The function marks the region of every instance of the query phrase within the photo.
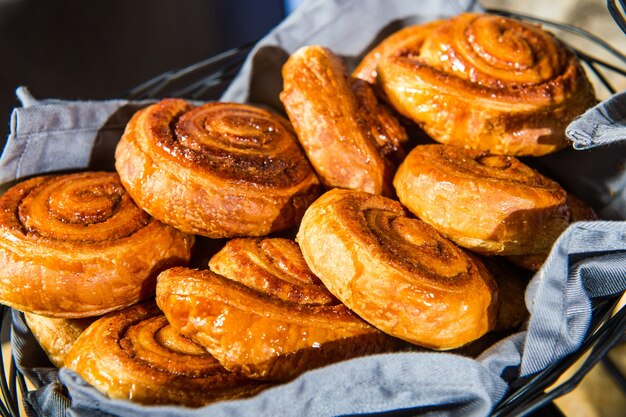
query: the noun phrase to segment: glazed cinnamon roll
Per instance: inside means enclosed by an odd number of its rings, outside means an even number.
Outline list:
[[[394,185],[400,201],[418,217],[461,246],[483,254],[514,255],[545,253],[569,223],[570,215],[567,203],[567,193],[561,186],[511,156],[493,155],[487,152],[437,144],[419,146],[413,149],[399,168],[394,179]]]
[[[297,133],[298,137],[319,177],[326,186],[360,190],[376,194],[392,195],[393,189],[391,182],[396,164],[404,155],[401,145],[407,140],[407,133],[388,108],[377,99],[372,88],[361,80],[350,77],[341,59],[328,49],[320,46],[306,46],[293,53],[283,67],[284,86],[280,98]]]
[[[86,328],[98,318],[96,317],[73,319],[51,318],[30,313],[24,313],[25,320],[32,333],[54,366],[61,368],[63,365],[65,356],[73,344]]]
[[[357,69],[355,74],[369,81],[376,76],[390,103],[402,114],[415,121],[434,139],[442,143],[489,151],[495,154],[540,156],[566,147],[565,128],[573,119],[595,104],[593,89],[574,53],[552,35],[535,25],[495,15],[467,13],[453,18],[401,30],[372,50]]]
[[[228,369],[256,379],[285,381],[307,370],[357,356],[391,350],[394,345],[393,339],[364,322],[333,297],[309,270],[295,242],[282,239],[238,239],[230,242],[210,261],[211,269],[224,274],[227,278],[213,272],[176,268],[164,272],[158,277],[157,302],[175,328],[204,346]]]
[[[410,216],[398,202],[384,197],[361,192],[336,189],[326,193],[310,206],[302,221],[297,238],[306,262],[331,292],[349,308],[371,324],[387,333],[421,346],[440,350],[457,348],[477,339],[493,328],[498,312],[497,285],[480,260],[461,249],[443,237],[427,224]]]
[[[210,103],[195,107],[181,99],[167,99],[138,112],[130,121],[116,150],[116,168],[124,185],[137,204],[156,218],[180,230],[213,238],[240,236],[259,236],[292,227],[299,221],[305,209],[319,194],[319,183],[311,167],[299,147],[291,126],[284,118],[263,109],[236,103]]]
[[[90,384],[111,398],[124,399],[146,404],[173,404],[197,407],[217,401],[250,396],[269,386],[227,371],[201,346],[175,332],[153,301],[133,306],[118,312],[112,313],[96,321],[79,337],[66,355],[65,366],[75,371]]]
[[[176,265],[186,265],[190,258],[194,238],[156,220],[136,206],[120,182],[116,173],[86,172],[76,174],[37,177],[18,184],[7,191],[0,200],[0,302],[20,310],[51,317],[72,318],[95,316],[133,304],[154,294],[157,274],[164,269]]]

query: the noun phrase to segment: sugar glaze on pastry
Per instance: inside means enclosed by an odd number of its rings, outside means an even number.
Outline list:
[[[256,379],[284,381],[291,379],[305,371],[352,357],[388,351],[395,346],[394,339],[366,323],[337,300],[308,268],[296,243],[286,239],[248,239],[232,239],[210,262],[211,269],[226,276],[209,271],[201,271],[184,268],[173,268],[158,275],[157,301],[174,327],[187,336],[204,346],[228,369]]]
[[[596,103],[593,89],[574,53],[551,34],[536,25],[500,16],[474,13],[466,13],[455,17],[403,29],[392,35],[371,51],[355,71],[356,75],[370,81],[375,77],[389,101],[396,110],[419,124],[433,139],[442,143],[489,151],[495,154],[541,156],[566,147],[565,127],[576,117]]]
[[[17,184],[0,198],[0,302],[20,310],[51,317],[72,318],[95,316],[131,305],[154,294],[157,273],[168,267],[188,264],[194,240],[193,236],[183,233],[152,218],[135,204],[122,185],[117,174],[104,172],[84,172],[75,174],[43,176],[33,178]]]
[[[316,45],[303,47],[290,56],[282,71],[284,83],[280,98],[295,129],[298,137],[318,175],[326,186],[360,190],[376,194],[390,195],[394,192],[391,183],[397,162],[405,155],[401,145],[408,139],[405,130],[384,103],[379,102],[370,85],[359,79],[350,77],[342,60],[329,49]]]
[[[295,226],[306,208],[319,194],[319,181],[298,145],[295,135],[288,121],[276,114],[260,108],[242,104],[216,102],[195,106],[181,99],[165,99],[136,113],[130,121],[116,150],[116,168],[125,187],[139,206],[156,218],[185,232],[216,238],[239,236],[260,236]]]
[[[413,217],[396,201],[384,197],[356,191],[335,189],[326,193],[308,208],[298,232],[297,239],[306,262],[331,292],[353,311],[374,326],[394,336],[424,347],[443,350],[462,346],[481,337],[494,327],[498,310],[498,296],[495,282],[480,260],[455,245],[427,224]]]

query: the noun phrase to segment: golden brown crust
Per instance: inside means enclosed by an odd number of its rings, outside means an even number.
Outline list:
[[[497,313],[497,291],[495,283],[483,264],[438,234],[432,227],[417,219],[411,218],[398,202],[383,197],[360,192],[335,189],[326,193],[308,208],[300,227],[297,239],[307,263],[332,293],[357,314],[376,327],[392,335],[422,346],[437,349],[453,349],[477,339],[492,329]]]
[[[399,168],[394,179],[394,185],[400,201],[418,217],[461,246],[485,254],[513,255],[542,253],[549,249],[569,223],[569,211],[566,201],[566,192],[555,182],[545,177],[511,156],[492,155],[484,151],[466,149],[445,145],[423,145],[413,149]]]
[[[584,202],[571,194],[567,193],[567,204],[570,210],[570,222],[597,220],[598,218],[593,209]],[[538,254],[524,255],[516,255],[508,256],[507,259],[516,265],[531,271],[538,271],[541,267],[549,254],[550,247],[547,251]]]
[[[284,86],[280,98],[297,133],[298,137],[321,180],[326,186],[355,189],[377,194],[392,195],[391,181],[395,168],[395,161],[403,156],[401,144],[407,140],[406,132],[386,106],[379,102],[370,86],[361,80],[350,78],[341,59],[328,49],[320,46],[306,46],[293,53],[283,67]]]
[[[188,264],[194,238],[152,218],[135,205],[114,173],[86,172],[77,174],[37,177],[15,185],[0,198],[0,302],[20,310],[51,317],[72,318],[95,316],[133,304],[154,294],[157,273],[168,267]]]
[[[84,318],[80,319],[71,319],[51,318],[30,313],[24,313],[25,320],[32,333],[52,363],[58,367],[62,367],[64,362],[65,355],[80,335],[97,317]]]
[[[294,226],[300,219],[305,209],[319,194],[319,183],[310,165],[299,147],[291,126],[284,118],[259,108],[237,103],[208,103],[196,108],[182,99],[166,99],[138,112],[130,121],[116,150],[116,168],[124,185],[138,205],[156,218],[185,232],[216,238],[239,236],[259,236]]]
[[[271,283],[281,278],[277,276],[267,280],[262,277],[252,280],[244,279],[247,285],[261,285],[257,287],[249,287],[209,271],[202,271],[183,268],[173,268],[159,275],[157,289],[157,301],[172,325],[182,333],[206,347],[220,362],[225,368],[256,379],[271,380],[288,380],[307,370],[353,357],[390,350],[394,345],[393,339],[364,322],[332,297],[327,297],[332,301],[321,304],[300,302],[300,297],[291,296],[300,284],[290,291],[283,290],[290,284],[283,282],[274,290]],[[211,263],[213,268],[226,270],[232,278],[239,279],[244,276],[232,266],[233,260],[226,261],[222,259]],[[288,272],[289,279],[305,283],[309,277],[297,277]],[[253,267],[264,269],[262,263]],[[309,288],[318,284],[308,282]]]
[[[292,240],[281,238],[240,238],[230,240],[221,250],[212,257],[209,263],[210,269],[214,272],[271,296],[291,303],[307,305],[331,305],[338,304],[337,300],[323,285],[319,278],[312,273],[302,256],[299,246]]]
[[[424,38],[434,29],[443,23],[445,20],[437,20],[419,25],[405,27],[393,33],[369,51],[359,63],[351,75],[372,84],[376,83],[378,72],[378,66],[381,61],[403,49],[422,43]]]
[[[66,356],[65,366],[75,371],[89,383],[111,398],[126,399],[146,404],[174,404],[197,407],[217,401],[251,396],[268,386],[227,371],[202,347],[173,331],[160,311],[153,302],[146,302],[108,315],[94,322],[77,340]]]
[[[496,154],[540,156],[561,149],[567,145],[564,133],[566,125],[596,102],[593,89],[575,55],[552,35],[535,25],[499,16],[473,13],[466,13],[453,18],[405,29],[392,36],[368,54],[357,70],[357,75],[370,81],[375,72],[387,98],[396,110],[415,121],[434,139],[442,143],[489,151]]]

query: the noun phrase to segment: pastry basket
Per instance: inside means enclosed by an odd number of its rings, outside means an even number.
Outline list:
[[[536,374],[514,380],[508,393],[492,412],[493,417],[528,415],[562,415],[551,401],[573,390],[586,374],[601,361],[626,395],[626,378],[609,359],[607,353],[618,344],[626,341],[626,306],[618,307],[625,293],[594,301],[593,317],[590,329],[580,349]],[[251,43],[224,52],[182,69],[167,72],[140,85],[124,94],[123,98],[131,100],[156,99],[164,97],[179,97],[195,100],[217,100],[240,69],[244,60],[255,44]],[[593,57],[583,50],[573,48],[590,73],[595,75],[597,81],[611,94],[616,92],[609,79],[613,77],[626,77],[626,55],[591,33],[573,26],[500,10],[486,9],[493,14],[498,14],[541,24],[546,28],[564,32],[586,39],[611,55],[619,64],[615,65]],[[0,354],[0,365],[4,370],[0,376],[1,401],[0,406],[0,416],[18,416],[25,412],[20,405],[22,395],[29,390],[25,377],[17,368],[13,357]],[[625,0],[609,0],[607,4],[610,14],[621,29],[626,35]],[[3,336],[9,333],[13,311],[8,307],[0,305]]]

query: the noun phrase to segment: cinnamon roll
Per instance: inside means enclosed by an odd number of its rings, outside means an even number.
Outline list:
[[[378,101],[371,86],[359,79],[350,77],[342,60],[328,49],[320,46],[306,46],[293,53],[283,67],[284,86],[280,96],[298,137],[319,177],[326,186],[354,189],[377,194],[391,195],[394,191],[391,183],[396,164],[404,155],[402,144],[408,139],[405,130],[387,107]]]
[[[74,319],[51,318],[30,313],[24,313],[25,320],[32,333],[54,366],[61,368],[63,365],[65,356],[71,347],[80,335],[94,321],[99,317],[94,317]]]
[[[495,282],[480,260],[447,240],[426,223],[411,217],[398,202],[384,197],[356,191],[334,189],[325,194],[308,208],[296,237],[306,262],[331,292],[349,308],[368,322],[387,333],[420,346],[441,350],[459,347],[479,338],[493,328],[498,312],[498,296]]]
[[[227,371],[201,346],[175,332],[152,300],[117,312],[111,313],[95,322],[79,337],[66,355],[65,366],[75,371],[90,384],[111,398],[131,400],[143,404],[172,404],[198,407],[217,401],[251,396],[269,386]]]
[[[120,182],[116,173],[86,172],[75,174],[37,177],[15,185],[0,198],[0,302],[20,310],[51,317],[72,318],[95,316],[133,304],[154,294],[157,273],[168,267],[187,264],[190,258],[194,238],[156,220],[136,206]]]
[[[487,152],[437,144],[419,146],[413,149],[399,168],[394,179],[394,185],[400,201],[418,217],[461,246],[483,254],[520,255],[543,253],[549,250],[553,243],[568,225],[570,217],[566,191],[559,185],[511,156],[493,155]]]
[[[288,380],[307,370],[353,357],[390,350],[394,345],[393,339],[364,322],[333,297],[309,270],[295,242],[282,239],[242,239],[229,242],[210,262],[212,270],[225,274],[227,278],[213,272],[174,268],[159,274],[157,290],[157,302],[175,328],[207,348],[226,369],[257,379],[282,381]]]
[[[287,120],[266,110],[248,105],[232,103],[209,103],[196,107],[181,99],[166,99],[136,113],[130,121],[116,150],[116,168],[124,185],[137,204],[156,218],[185,232],[216,238],[239,236],[259,236],[292,227],[299,221],[306,208],[319,194],[319,181],[298,145],[295,135]]]
[[[500,16],[472,13],[466,13],[453,18],[401,30],[373,49],[357,69],[355,75],[371,80],[375,74],[390,103],[402,114],[415,121],[435,140],[442,143],[489,151],[495,154],[538,156],[553,152],[566,146],[565,127],[576,117],[596,103],[593,89],[574,53],[552,35],[536,25]]]

